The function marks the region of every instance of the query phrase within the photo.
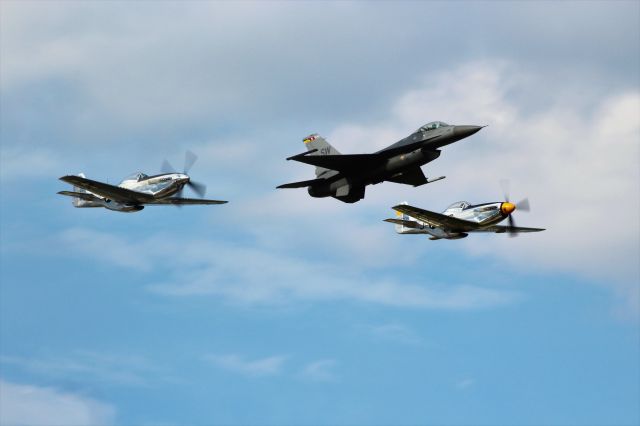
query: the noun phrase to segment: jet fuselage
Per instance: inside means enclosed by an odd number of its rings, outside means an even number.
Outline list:
[[[381,158],[372,167],[364,168],[358,168],[348,171],[341,171],[328,169],[317,176],[319,180],[308,186],[308,194],[313,197],[333,197],[345,202],[352,203],[364,198],[364,192],[367,185],[390,181],[418,186],[429,182],[420,171],[420,167],[438,158],[441,153],[440,148],[470,136],[480,130],[482,126],[446,125],[430,129],[427,125],[403,139],[373,154]]]

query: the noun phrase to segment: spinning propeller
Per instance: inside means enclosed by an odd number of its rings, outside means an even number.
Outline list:
[[[508,215],[508,222],[510,230],[508,232],[511,237],[515,237],[519,233],[514,229],[516,226],[512,214],[516,210],[520,210],[524,212],[530,212],[530,205],[527,197],[518,202],[514,204],[509,201],[509,180],[501,180],[500,183],[502,188],[505,201],[502,204],[500,208],[503,214]]]
[[[191,151],[187,150],[185,153],[185,158],[183,172],[187,176],[189,171],[196,161],[198,157]],[[195,182],[190,179],[185,183],[198,195],[202,198],[206,192],[206,185],[198,182]],[[163,173],[177,173],[172,165],[165,159],[162,164],[161,169]],[[183,188],[182,187],[178,193],[177,192],[177,197],[182,197]]]

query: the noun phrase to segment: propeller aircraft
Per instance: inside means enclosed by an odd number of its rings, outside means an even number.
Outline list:
[[[284,184],[276,188],[300,188],[307,187],[309,195],[313,197],[332,197],[347,203],[354,203],[364,198],[366,186],[387,181],[415,186],[414,187],[444,179],[444,176],[429,180],[425,176],[420,167],[438,158],[441,152],[440,148],[475,134],[483,126],[461,125],[451,125],[438,121],[434,121],[423,126],[405,138],[379,151],[369,154],[353,154],[343,155],[319,135],[313,134],[303,139],[308,151],[286,159],[293,160],[315,166],[316,179]]]
[[[200,183],[192,181],[188,174],[189,170],[197,160],[197,156],[188,150],[185,155],[185,165],[182,173],[176,172],[166,159],[162,166],[162,173],[150,176],[140,172],[136,173],[125,178],[116,186],[86,178],[84,174],[63,176],[59,179],[74,186],[72,191],[61,191],[57,194],[73,197],[73,205],[78,208],[104,207],[110,210],[121,212],[136,212],[141,210],[147,205],[201,205],[224,204],[228,201],[213,200],[198,198],[183,198],[182,193],[185,186],[189,186],[199,197],[204,197],[206,190],[206,186]]]
[[[425,210],[404,203],[392,207],[398,217],[383,220],[396,225],[396,232],[400,234],[428,234],[431,240],[446,239],[459,239],[467,237],[468,233],[475,232],[507,233],[511,236],[526,232],[537,232],[545,230],[541,228],[516,227],[512,214],[516,210],[528,212],[530,208],[529,202],[526,198],[515,204],[510,202],[507,195],[504,202],[495,202],[473,205],[464,201],[452,204],[442,213]],[[508,219],[508,226],[498,225],[503,219]]]

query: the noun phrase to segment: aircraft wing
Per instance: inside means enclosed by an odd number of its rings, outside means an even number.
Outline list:
[[[464,232],[477,230],[479,226],[477,223],[460,219],[453,217],[407,205],[402,204],[391,207],[395,210],[408,215],[414,218],[438,227],[444,228],[451,231]]]
[[[414,221],[410,221],[401,219],[396,219],[391,218],[387,219],[382,220],[389,223],[391,223],[401,225],[408,228],[418,229],[422,229],[422,227],[418,222]]]
[[[154,199],[154,200],[142,202],[141,204],[150,205],[203,205],[224,204],[229,201],[216,200],[204,199],[190,198],[168,197],[169,198]]]
[[[94,195],[89,193],[84,192],[64,191],[59,191],[58,194],[63,195],[74,197],[87,201],[100,201],[100,199]]]
[[[409,185],[418,186],[428,183],[428,181],[420,167],[417,167],[410,169],[403,172],[398,176],[392,178],[386,179],[387,181],[401,184],[405,184]]]
[[[60,180],[78,187],[89,191],[102,197],[111,199],[118,202],[141,204],[149,201],[153,201],[154,197],[150,194],[146,194],[130,190],[101,182],[92,180],[78,176],[68,175],[60,178]]]
[[[488,227],[475,229],[475,232],[489,232],[500,233],[511,232],[516,233],[537,232],[543,231],[546,229],[540,228],[518,227],[517,226],[513,227],[500,225],[493,225]]]
[[[291,158],[296,161],[328,169],[340,171],[346,174],[350,174],[373,168],[383,163],[388,158],[386,155],[374,154],[349,154],[345,155],[313,155],[295,156]]]

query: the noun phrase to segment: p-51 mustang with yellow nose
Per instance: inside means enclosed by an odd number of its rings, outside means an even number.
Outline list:
[[[398,217],[394,219],[385,219],[385,221],[396,225],[396,232],[400,234],[428,234],[431,240],[446,239],[458,239],[467,237],[469,232],[509,233],[510,236],[515,236],[519,233],[543,231],[545,229],[538,228],[516,227],[512,215],[516,209],[523,211],[529,211],[529,203],[527,198],[515,204],[508,201],[487,203],[473,205],[464,201],[455,203],[450,206],[442,213],[438,213],[411,206],[405,203],[393,207]],[[498,225],[503,219],[508,219],[509,226]]]

